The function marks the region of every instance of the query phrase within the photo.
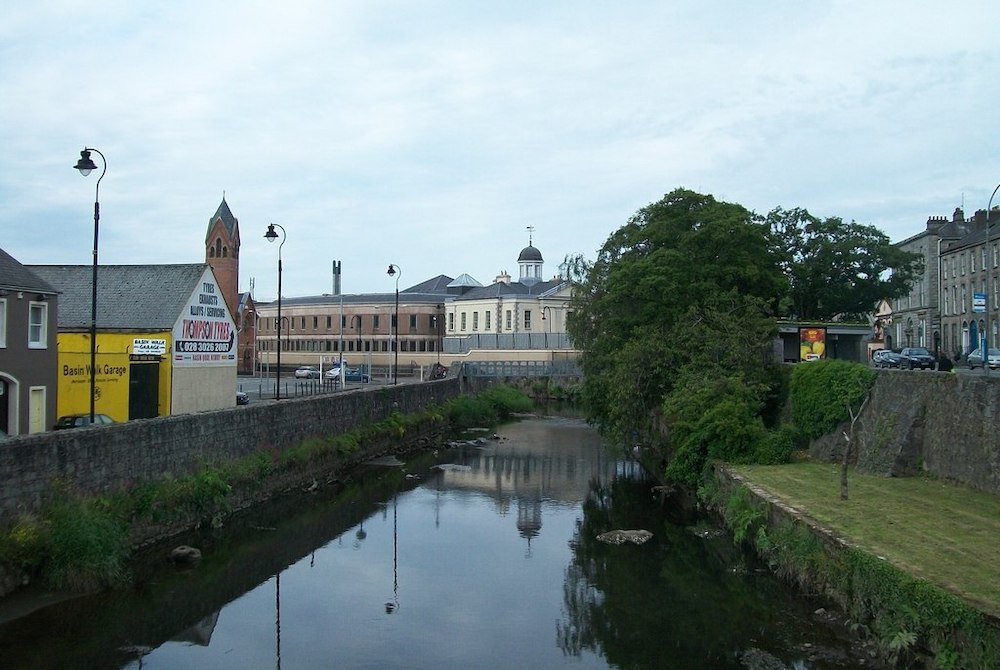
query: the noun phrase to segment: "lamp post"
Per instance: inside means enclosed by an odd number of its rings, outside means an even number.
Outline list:
[[[90,339],[90,404],[89,409],[90,425],[94,425],[95,415],[96,389],[96,340],[98,255],[99,221],[99,186],[106,172],[106,159],[102,152],[94,148],[85,147],[81,152],[80,158],[74,168],[80,171],[82,176],[87,176],[97,167],[90,156],[92,152],[96,152],[102,159],[102,172],[95,186],[93,255]]]
[[[275,399],[280,401],[281,343],[281,297],[282,267],[281,250],[286,238],[286,230],[279,224],[270,223],[264,237],[270,242],[274,242],[278,237],[275,227],[281,229],[281,240],[278,251],[278,274],[277,297],[277,339],[276,337],[277,351],[276,382],[276,392]]]
[[[986,323],[987,333],[984,338],[984,344],[982,345],[984,374],[989,376],[989,351],[991,344],[990,336],[992,333],[990,322],[991,312],[989,304],[990,290],[991,292],[990,281],[987,281],[987,300]],[[1000,183],[991,194],[986,211],[987,247],[987,254],[992,256],[991,241],[991,214],[992,202],[998,191],[1000,191]],[[993,295],[993,301],[997,299],[997,295]]]
[[[393,380],[395,386],[398,382],[398,361],[399,341],[398,332],[399,328],[398,319],[399,291],[399,279],[401,275],[401,270],[398,265],[390,264],[386,273],[391,277],[395,277],[395,304],[393,322],[394,320],[394,353]]]

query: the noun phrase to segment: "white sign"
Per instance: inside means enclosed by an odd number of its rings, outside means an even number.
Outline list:
[[[173,330],[173,366],[205,366],[236,365],[236,328],[228,312],[225,300],[210,270],[206,271],[190,298]]]
[[[165,353],[166,349],[166,339],[157,339],[135,338],[133,341],[132,354],[139,354],[161,355]]]

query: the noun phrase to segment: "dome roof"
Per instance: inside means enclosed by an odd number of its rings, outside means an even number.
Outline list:
[[[539,262],[543,261],[541,252],[533,246],[529,244],[530,245],[522,249],[518,258],[518,262]]]

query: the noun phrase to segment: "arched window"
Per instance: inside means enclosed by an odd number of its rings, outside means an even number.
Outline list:
[[[223,257],[227,257],[228,253],[227,254],[227,249],[228,248],[224,247],[222,249],[222,255]]]
[[[217,238],[216,242],[215,243],[215,257],[220,257],[221,255],[222,247],[221,243],[221,239]]]

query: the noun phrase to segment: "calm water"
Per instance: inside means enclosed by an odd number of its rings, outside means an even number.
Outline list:
[[[318,494],[293,496],[232,522],[221,534],[183,539],[202,548],[205,558],[196,570],[175,571],[159,556],[139,571],[134,591],[66,601],[0,626],[0,668],[45,668],[289,668],[740,668],[740,654],[751,648],[765,651],[796,668],[857,667],[848,658],[850,645],[812,617],[819,604],[799,599],[734,551],[727,537],[704,538],[693,532],[699,520],[658,499],[635,466],[611,458],[594,431],[575,419],[530,419],[501,427],[498,440],[422,456],[404,465],[374,464],[355,474],[335,496],[329,486]],[[616,528],[646,528],[655,534],[647,544],[612,546],[595,541],[596,534]]]

